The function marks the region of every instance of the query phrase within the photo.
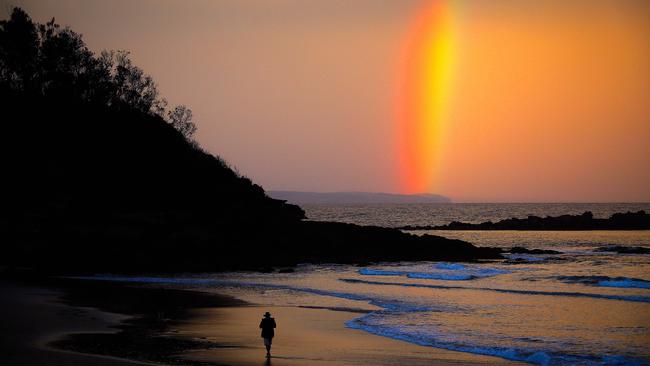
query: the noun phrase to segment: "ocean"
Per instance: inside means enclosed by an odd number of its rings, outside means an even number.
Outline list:
[[[426,346],[493,356],[541,365],[650,365],[650,254],[622,254],[611,250],[616,246],[650,248],[650,231],[419,231],[414,234],[425,233],[466,240],[480,246],[521,247],[556,250],[561,254],[511,254],[504,260],[474,263],[418,262],[382,263],[361,267],[346,265],[299,265],[293,273],[253,273],[249,272],[168,277],[127,277],[105,276],[96,279],[160,283],[227,293],[256,304],[279,306],[317,307],[358,312],[359,316],[349,321],[346,326],[378,335]],[[394,227],[408,225],[440,225],[453,221],[478,222],[516,217],[574,214],[590,211],[597,217],[606,217],[616,212],[650,210],[649,204],[378,204],[374,205],[303,205],[308,217],[312,219]]]

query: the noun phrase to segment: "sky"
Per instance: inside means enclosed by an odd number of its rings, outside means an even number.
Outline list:
[[[192,108],[199,129],[195,138],[207,151],[219,155],[267,190],[354,191],[409,193],[429,192],[445,195],[456,201],[489,202],[650,202],[650,1],[638,0],[550,0],[432,1],[410,0],[111,0],[0,0],[3,18],[12,4],[24,8],[39,23],[53,18],[79,32],[92,50],[119,49],[130,50],[133,61],[156,79],[161,93],[173,104],[184,104]]]

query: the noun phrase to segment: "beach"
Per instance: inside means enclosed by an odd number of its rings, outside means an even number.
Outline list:
[[[589,233],[583,244],[573,239],[587,234],[518,232],[510,235],[499,233],[502,240],[538,242],[541,254],[509,254],[505,260],[468,263],[430,262],[375,263],[364,266],[333,264],[304,264],[287,271],[254,272],[248,271],[194,274],[100,275],[69,277],[37,277],[27,281],[22,273],[2,283],[1,323],[6,324],[2,342],[3,365],[41,364],[44,358],[59,365],[96,364],[85,357],[100,357],[101,364],[136,362],[169,365],[381,365],[538,364],[647,364],[649,284],[647,254],[623,254],[600,250],[603,236],[613,243],[643,242],[647,232]],[[267,360],[258,324],[268,310],[278,323],[271,359]]]
[[[147,318],[141,314],[115,314],[101,309],[115,307],[115,296],[93,297],[93,307],[81,306],[88,303],[88,293],[96,292],[106,285],[80,281],[73,286],[38,286],[10,281],[1,282],[3,296],[0,302],[0,320],[4,328],[1,345],[4,365],[95,365],[118,366],[151,364],[146,359],[152,357],[152,343],[167,359],[151,359],[157,364],[214,365],[388,365],[402,364],[419,365],[516,364],[501,359],[420,346],[370,334],[360,330],[345,328],[344,323],[360,314],[354,312],[314,308],[288,307],[261,307],[234,301],[230,298],[211,294],[206,296],[217,300],[209,303],[199,301],[198,306],[175,319],[165,319],[166,327],[153,326],[151,322],[133,320]],[[271,359],[267,361],[257,325],[264,311],[270,311],[279,322]],[[129,338],[141,333],[147,339],[165,338],[173,354],[149,341],[142,342]],[[142,301],[147,302],[151,288],[128,287],[131,297],[135,291],[142,291]],[[163,290],[170,296],[185,297],[189,291]],[[84,292],[85,300],[79,301],[72,292]],[[120,347],[110,344],[101,345],[102,341],[127,344]],[[121,286],[110,285],[112,294]],[[177,299],[169,301],[181,303],[187,299]],[[101,349],[104,354],[98,355],[96,349]]]
[[[292,307],[269,307],[246,306],[195,310],[193,318],[182,323],[177,329],[180,334],[190,337],[204,337],[225,347],[208,350],[192,351],[185,354],[186,359],[243,366],[264,365],[286,366],[303,365],[326,366],[335,365],[347,366],[358,365],[469,365],[502,365],[519,364],[497,358],[470,354],[420,346],[393,339],[372,335],[360,330],[345,328],[345,322],[360,315],[352,312],[323,309]],[[265,352],[258,326],[259,321],[265,311],[271,312],[278,324],[272,350],[272,357],[267,364],[264,358]]]

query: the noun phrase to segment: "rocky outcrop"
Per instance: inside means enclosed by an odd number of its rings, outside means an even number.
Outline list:
[[[523,219],[517,218],[512,218],[499,221],[495,223],[491,221],[484,222],[479,224],[467,223],[455,221],[447,225],[433,226],[408,226],[398,227],[402,230],[555,230],[559,231],[570,230],[650,230],[650,215],[642,210],[637,212],[616,213],[607,218],[594,218],[592,212],[588,211],[580,215],[563,215],[554,217],[550,216],[545,217],[533,216],[529,216]]]

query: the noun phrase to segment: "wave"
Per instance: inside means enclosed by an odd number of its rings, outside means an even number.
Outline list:
[[[608,287],[627,288],[635,288],[650,289],[650,281],[641,279],[624,277],[593,276],[592,276],[557,276],[553,278],[566,283],[577,283],[592,286]]]
[[[367,302],[372,305],[393,311],[398,312],[439,311],[451,311],[451,309],[432,306],[425,306],[406,302],[401,300],[387,299],[351,293],[322,290],[313,288],[257,282],[243,282],[234,280],[216,279],[192,278],[154,277],[146,277],[142,276],[136,277],[108,275],[97,275],[95,276],[70,276],[64,278],[87,280],[120,282],[179,285],[186,285],[234,287],[253,288],[276,289],[306,293],[323,296],[327,296],[350,300]]]
[[[371,310],[357,308],[349,307],[338,307],[326,306],[306,305],[301,305],[297,306],[300,308],[311,309],[320,309],[345,312],[358,313],[366,314],[372,312]]]
[[[432,270],[423,272],[386,270],[366,268],[360,269],[357,273],[367,276],[403,276],[416,279],[426,279],[452,281],[462,281],[488,277],[504,274],[511,273],[511,271],[494,268],[469,267],[461,264],[441,262],[434,265]]]
[[[379,270],[375,269],[363,268],[358,271],[358,273],[362,275],[375,276],[402,276],[407,274],[407,272],[401,271]]]
[[[633,288],[639,288],[650,289],[650,282],[642,280],[627,279],[623,280],[618,280],[600,281],[598,286],[609,287]]]
[[[370,313],[370,314],[348,321],[345,325],[350,328],[363,330],[369,333],[420,345],[425,346],[496,357],[540,365],[563,365],[586,364],[627,365],[645,365],[647,361],[618,355],[578,355],[554,351],[547,349],[540,349],[520,347],[511,347],[489,346],[472,344],[462,339],[453,340],[433,331],[425,332],[410,332],[399,326],[385,326],[381,319],[385,314]]]
[[[479,277],[468,274],[454,274],[432,273],[408,273],[407,276],[408,278],[421,279],[447,280],[453,281],[468,280],[474,279]]]
[[[351,293],[337,292],[302,287],[254,282],[244,282],[229,280],[197,278],[149,277],[136,277],[105,275],[98,276],[85,276],[67,277],[78,279],[123,282],[169,284],[175,285],[224,286],[258,287],[280,289],[303,292],[318,295],[339,297],[351,300],[364,301],[377,306],[403,311],[414,311],[433,310],[433,308],[410,305],[401,301],[385,301],[378,302],[376,298]],[[372,285],[413,287],[451,290],[458,289],[529,295],[579,297],[612,300],[650,303],[650,296],[624,295],[612,295],[576,292],[528,290],[457,286],[414,283],[369,281],[360,279],[342,278],[342,282]],[[650,285],[650,281],[620,277],[612,278],[605,276],[557,276],[568,281],[581,278],[585,281],[599,281],[597,286],[618,287],[622,284],[628,285],[645,286]]]
[[[454,263],[440,262],[441,263],[437,263],[434,267],[438,269],[449,270],[462,270],[466,268],[466,266],[458,263]]]
[[[504,289],[496,288],[469,287],[461,286],[438,285],[417,283],[389,282],[369,281],[357,279],[344,278],[339,281],[351,283],[355,283],[372,285],[393,286],[413,287],[439,289],[460,289],[467,290],[486,291],[515,294],[529,295],[552,296],[581,297],[600,299],[639,302],[650,302],[650,296],[620,295],[611,295],[576,292],[552,291],[528,290]]]
[[[472,275],[466,274],[456,274],[434,273],[413,272],[384,270],[366,269],[365,268],[358,271],[359,274],[367,276],[405,276],[409,278],[425,279],[446,280],[452,281],[459,280],[470,280],[478,277]]]

